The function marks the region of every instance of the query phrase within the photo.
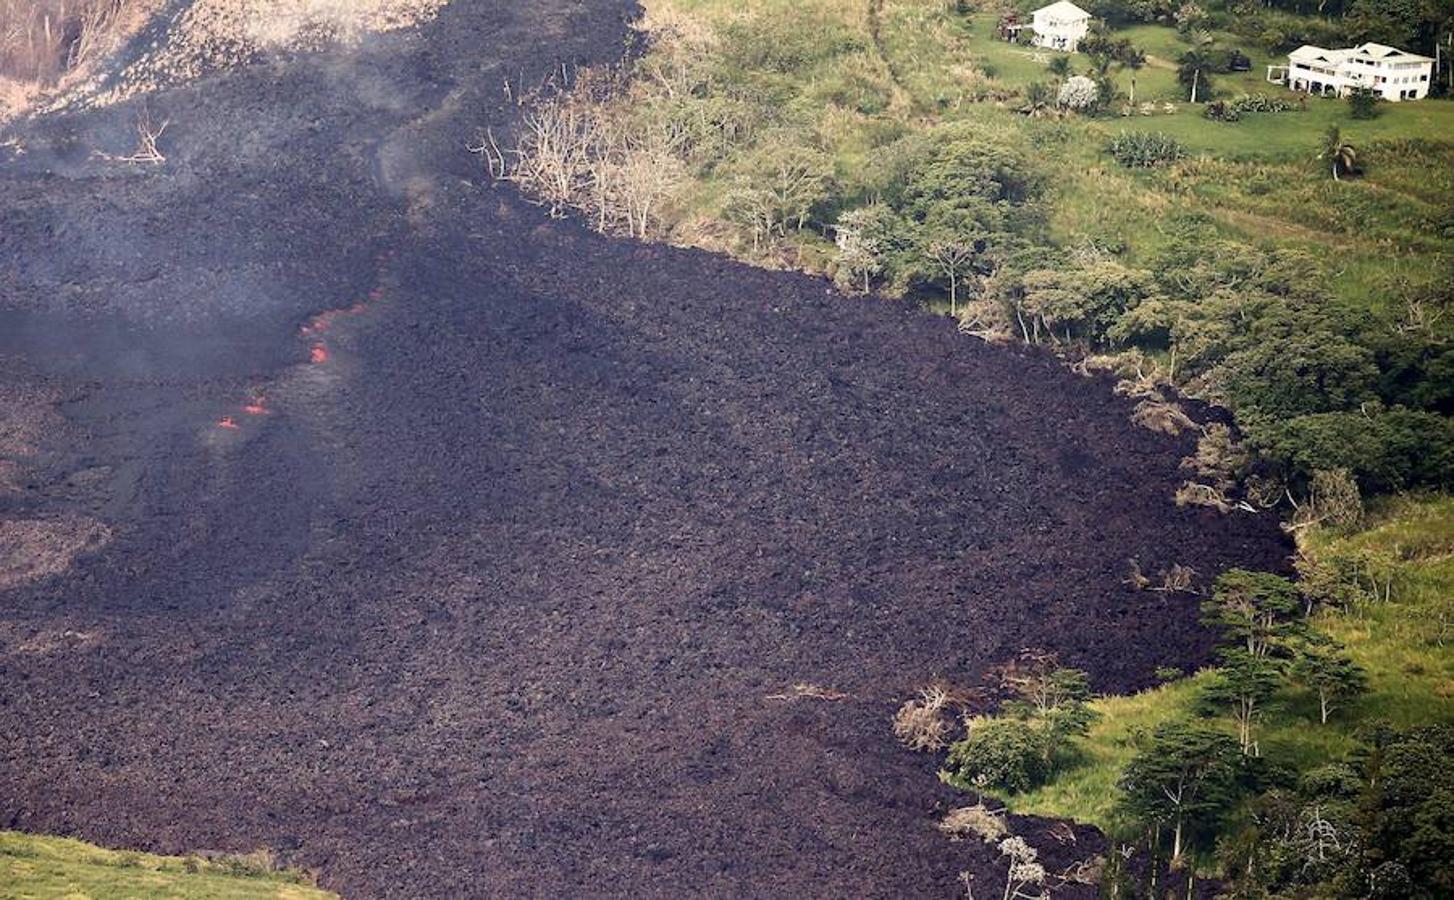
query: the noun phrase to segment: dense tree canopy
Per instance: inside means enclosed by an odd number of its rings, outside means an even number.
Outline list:
[[[1179,860],[1188,846],[1188,838],[1193,840],[1212,832],[1237,799],[1240,751],[1235,740],[1216,728],[1196,722],[1170,722],[1159,727],[1145,742],[1124,772],[1121,781],[1125,808],[1136,820],[1173,831],[1172,859]]]

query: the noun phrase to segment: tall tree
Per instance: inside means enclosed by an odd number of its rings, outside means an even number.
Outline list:
[[[957,315],[957,301],[961,280],[973,271],[972,266],[976,254],[974,240],[961,238],[935,240],[929,247],[929,252],[940,272],[949,283],[952,315]]]
[[[1091,695],[1088,677],[1084,671],[1060,665],[1058,655],[1043,650],[1027,649],[1022,651],[1018,659],[1000,670],[1000,685],[1015,696],[1003,705],[1004,714],[1030,721],[1035,727],[1042,744],[1042,754],[1047,765],[1053,765],[1062,747],[1075,736],[1085,734],[1097,715],[1088,705]]]
[[[1196,103],[1211,97],[1212,85],[1212,74],[1215,69],[1215,62],[1209,48],[1194,48],[1188,50],[1179,57],[1177,75],[1179,83],[1189,90],[1189,102]]]
[[[1331,638],[1320,635],[1303,643],[1299,648],[1291,670],[1292,678],[1318,695],[1320,722],[1326,725],[1333,710],[1357,697],[1368,689],[1366,672],[1346,653],[1343,647]]]
[[[1134,107],[1138,72],[1146,64],[1146,53],[1134,47],[1121,58],[1123,68],[1130,70],[1128,100],[1128,104]]]
[[[1266,658],[1275,652],[1285,650],[1287,641],[1302,632],[1300,595],[1295,585],[1286,579],[1271,573],[1253,572],[1242,569],[1230,569],[1216,580],[1212,597],[1202,603],[1202,623],[1220,629],[1225,639],[1241,646],[1249,657]]]
[[[1231,807],[1236,799],[1239,752],[1234,738],[1206,725],[1192,722],[1169,722],[1157,728],[1124,771],[1120,782],[1125,810],[1138,820],[1155,829],[1171,827],[1173,836],[1172,863],[1179,863],[1188,845],[1188,833],[1213,827]]]
[[[1253,655],[1238,646],[1224,651],[1222,662],[1212,679],[1203,689],[1199,700],[1211,711],[1228,711],[1238,726],[1238,739],[1242,755],[1259,756],[1255,739],[1255,727],[1262,717],[1266,706],[1276,692],[1281,682],[1281,666],[1273,660]]]
[[[889,220],[893,218],[891,211],[879,203],[842,213],[834,230],[837,249],[837,278],[845,287],[853,284],[861,277],[863,293],[868,293],[871,288],[871,279],[884,270],[884,255],[887,249],[883,236],[884,229],[893,227]]]
[[[1345,16],[1345,27],[1351,40],[1356,43],[1372,41],[1406,49],[1412,49],[1424,18],[1424,0],[1353,0]]]

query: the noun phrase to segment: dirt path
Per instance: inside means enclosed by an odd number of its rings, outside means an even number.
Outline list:
[[[1207,652],[1191,601],[1127,589],[1127,563],[1193,565],[1205,580],[1227,565],[1279,566],[1287,550],[1272,520],[1179,509],[1169,501],[1187,444],[1130,428],[1128,403],[1044,357],[983,346],[904,306],[839,296],[815,278],[760,271],[699,252],[602,239],[488,186],[465,145],[485,122],[504,128],[516,112],[500,88],[571,62],[609,61],[625,43],[626,5],[457,3],[427,27],[342,54],[275,58],[152,98],[152,109],[174,120],[167,168],[123,173],[86,161],[86,148],[122,141],[134,110],[122,107],[40,122],[25,135],[32,151],[0,168],[0,353],[63,398],[58,408],[79,438],[37,452],[24,500],[0,499],[0,511],[93,516],[112,539],[62,576],[0,594],[0,790],[9,826],[165,851],[272,848],[352,896],[610,895],[955,896],[962,869],[994,878],[994,850],[945,840],[932,825],[954,796],[936,783],[932,761],[899,750],[886,727],[895,703],[932,675],[967,683],[1026,644],[1052,647],[1091,671],[1097,689],[1128,690]],[[1094,835],[1066,845],[1022,824],[1057,869],[1095,851]],[[844,700],[780,699],[799,681],[842,692]]]

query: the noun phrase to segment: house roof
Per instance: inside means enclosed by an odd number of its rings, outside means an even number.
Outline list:
[[[1353,48],[1331,50],[1311,45],[1304,45],[1289,53],[1289,58],[1294,61],[1307,63],[1318,62],[1336,65],[1354,56],[1375,61],[1431,62],[1431,58],[1425,57],[1385,45],[1370,42]]]
[[[1350,52],[1356,55],[1377,59],[1388,59],[1411,62],[1418,61],[1432,61],[1431,58],[1412,53],[1390,46],[1372,42],[1368,42],[1355,48]]]
[[[1031,15],[1038,17],[1043,16],[1054,19],[1070,19],[1089,18],[1091,14],[1068,0],[1058,0],[1056,2],[1036,10]]]
[[[1289,53],[1289,58],[1295,61],[1306,62],[1315,62],[1336,63],[1341,61],[1347,57],[1351,51],[1347,50],[1331,50],[1311,45],[1304,45]]]

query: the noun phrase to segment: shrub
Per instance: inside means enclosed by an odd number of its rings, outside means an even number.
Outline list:
[[[1130,168],[1149,168],[1173,162],[1185,156],[1185,151],[1176,140],[1162,133],[1129,131],[1116,136],[1108,145],[1107,150],[1121,165]]]
[[[1094,107],[1099,99],[1102,92],[1095,81],[1084,76],[1072,76],[1061,86],[1057,98],[1058,104],[1063,108],[1075,111],[1085,111]]]
[[[896,738],[911,750],[936,751],[945,746],[949,723],[943,713],[950,699],[945,689],[935,686],[921,690],[916,698],[906,701],[894,716],[893,729]]]
[[[1203,112],[1204,117],[1212,121],[1235,122],[1240,120],[1241,115],[1234,105],[1226,101],[1218,100],[1207,104]]]
[[[956,838],[972,834],[986,843],[993,843],[1008,834],[1008,828],[1002,815],[996,814],[980,803],[974,806],[963,807],[952,810],[942,819],[938,826],[941,831]]]
[[[1264,94],[1259,93],[1239,96],[1227,102],[1228,106],[1238,114],[1252,113],[1276,113],[1302,110],[1303,108],[1299,103],[1280,97],[1270,97]]]
[[[1347,469],[1338,469],[1314,471],[1310,480],[1308,501],[1306,507],[1313,519],[1335,528],[1352,528],[1361,523],[1364,515],[1363,501],[1356,481]]]
[[[1131,421],[1137,426],[1160,433],[1171,435],[1177,435],[1187,430],[1195,428],[1196,424],[1177,403],[1147,399],[1139,402],[1133,411]]]
[[[946,765],[952,782],[968,789],[995,790],[1011,793],[1023,792],[1044,783],[1049,774],[1049,767],[1043,752],[1043,742],[1033,727],[1025,721],[1007,718],[979,718],[969,722],[968,737],[951,745]]]
[[[1379,99],[1377,94],[1367,89],[1355,89],[1347,96],[1351,118],[1363,120],[1376,118],[1381,112],[1378,106]]]

